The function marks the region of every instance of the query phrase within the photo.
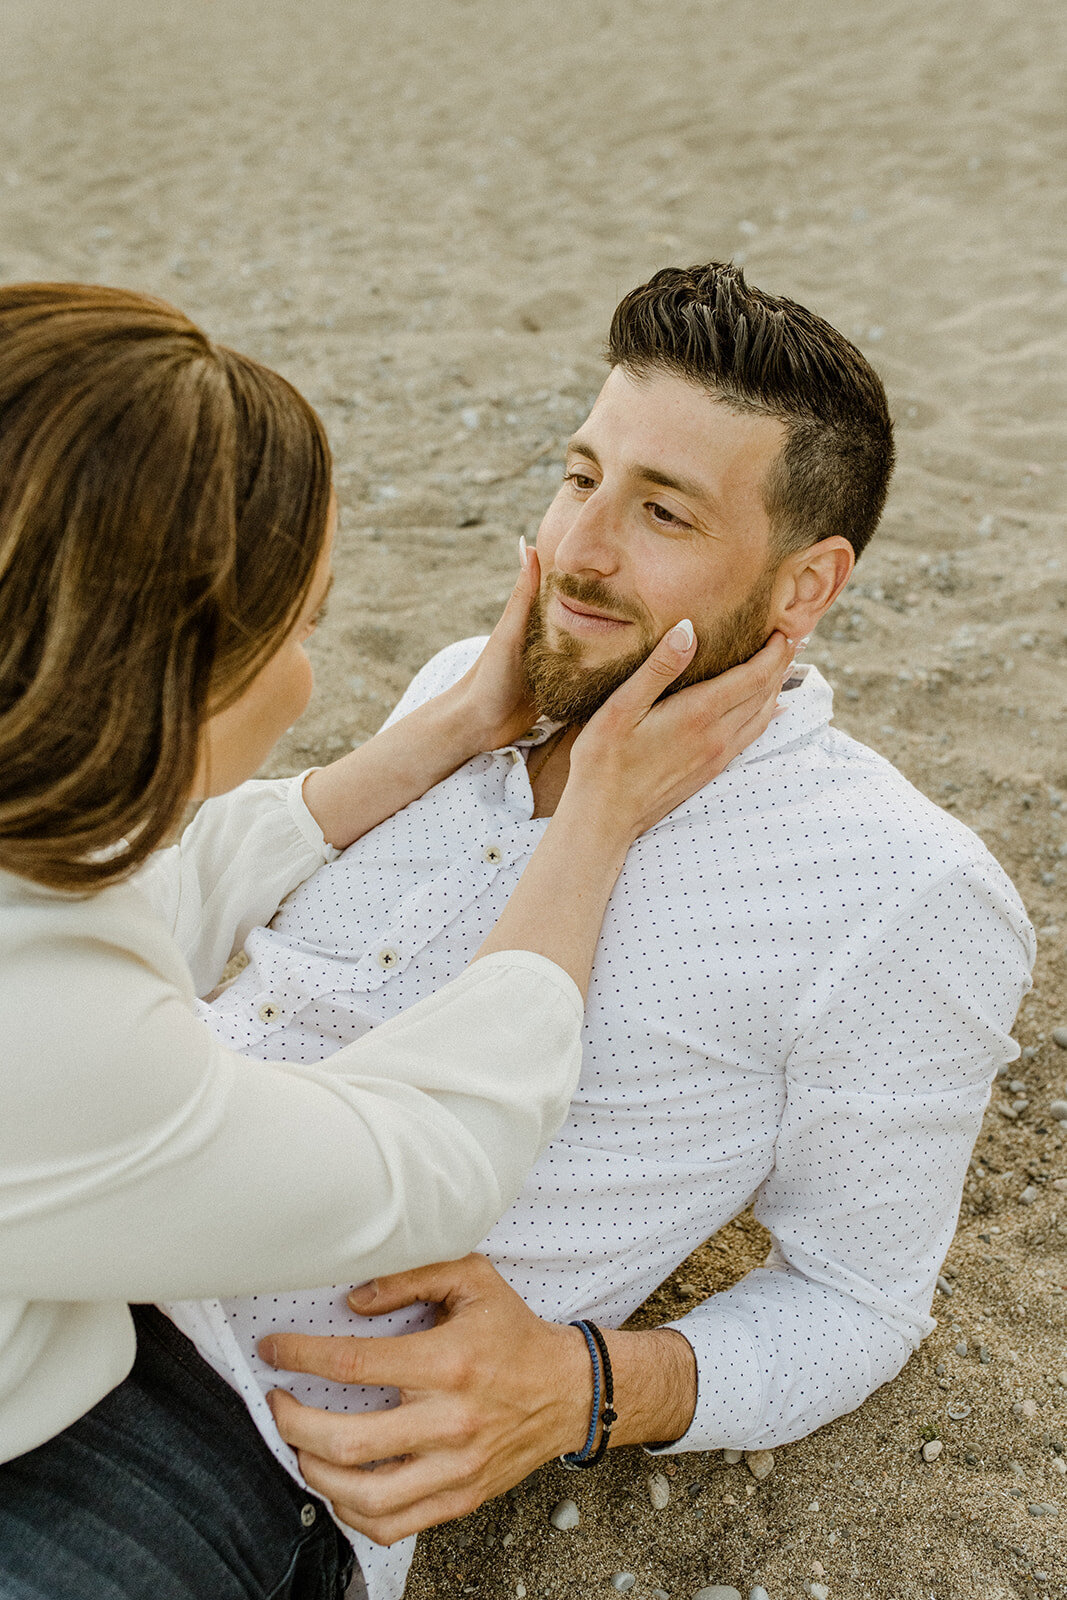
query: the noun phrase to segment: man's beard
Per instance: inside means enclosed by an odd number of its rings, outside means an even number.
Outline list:
[[[552,574],[542,586],[531,613],[524,644],[523,665],[528,692],[540,715],[567,724],[584,723],[643,662],[660,641],[646,619],[619,598],[599,579],[583,579],[567,574]],[[699,639],[695,658],[664,693],[671,694],[688,685],[714,677],[756,654],[768,637],[767,619],[775,570],[770,564],[746,598]],[[595,667],[582,666],[583,643],[573,636],[560,630],[558,646],[548,644],[544,611],[553,592],[637,624],[641,641],[623,656]]]

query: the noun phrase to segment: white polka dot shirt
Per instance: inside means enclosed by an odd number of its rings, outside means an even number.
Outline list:
[[[609,906],[589,991],[580,1085],[567,1121],[482,1247],[538,1314],[620,1324],[689,1252],[755,1198],[755,1213],[775,1239],[770,1262],[676,1323],[696,1351],[700,1392],[690,1431],[670,1449],[773,1448],[851,1410],[894,1374],[928,1330],[934,1281],[953,1234],[966,1168],[997,1066],[1018,1054],[1009,1032],[1029,979],[1034,937],[1015,889],[975,835],[922,796],[886,760],[830,727],[830,686],[809,666],[784,696],[786,712],[713,783],[633,845]],[[480,756],[316,873],[247,944],[251,964],[209,1010],[216,1033],[243,1053],[315,1063],[460,972],[493,924],[542,832],[519,746]],[[395,1331],[423,1321],[419,1311],[363,1323],[346,1311],[343,1288],[176,1309],[176,1318],[243,1393],[274,1449],[279,1445],[261,1394],[280,1380],[255,1357],[256,1339],[280,1326],[321,1333]],[[481,648],[476,639],[443,651],[415,678],[394,718],[455,681]],[[383,1404],[383,1391],[357,1391],[290,1374],[283,1381],[302,1400],[340,1410]],[[401,1593],[407,1545],[385,1552],[358,1541],[374,1599]]]

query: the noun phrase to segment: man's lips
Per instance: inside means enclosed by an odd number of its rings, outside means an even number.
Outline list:
[[[571,632],[582,634],[607,634],[631,626],[629,619],[619,618],[557,593],[552,596],[553,607],[557,609],[556,622],[564,626]]]

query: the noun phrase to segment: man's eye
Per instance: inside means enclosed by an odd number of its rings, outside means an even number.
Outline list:
[[[571,484],[574,488],[583,492],[588,492],[596,487],[596,480],[590,476],[572,469],[564,473],[562,482]]]
[[[675,515],[665,507],[655,502],[649,502],[649,508],[655,520],[665,526],[671,526],[685,529],[691,525]]]

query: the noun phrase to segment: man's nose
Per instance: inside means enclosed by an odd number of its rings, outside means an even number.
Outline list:
[[[553,564],[557,569],[577,575],[588,574],[607,576],[616,572],[620,566],[621,544],[619,519],[602,485],[576,508],[574,515],[556,548]]]

